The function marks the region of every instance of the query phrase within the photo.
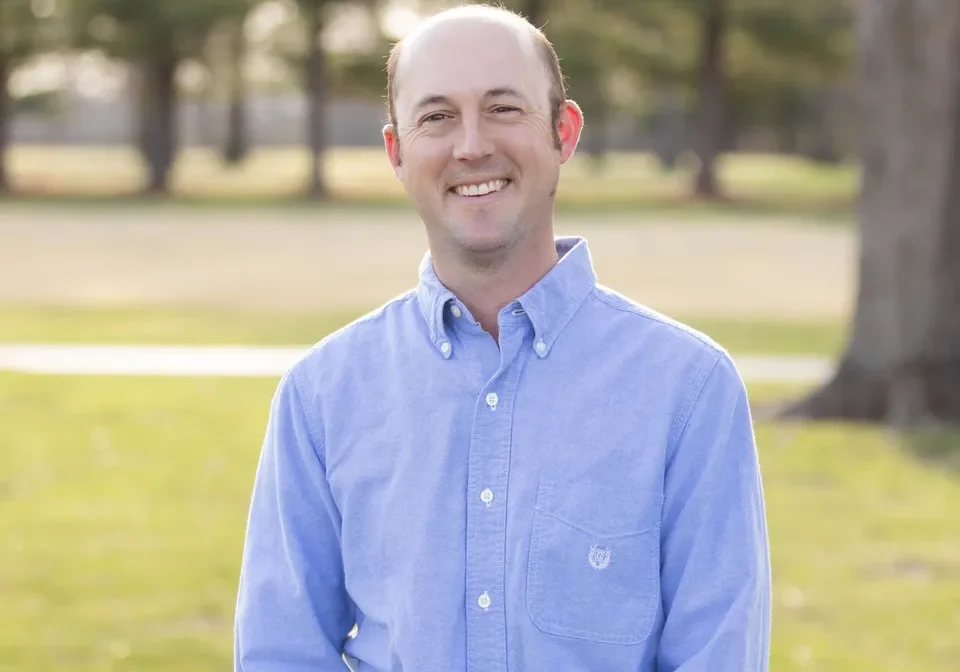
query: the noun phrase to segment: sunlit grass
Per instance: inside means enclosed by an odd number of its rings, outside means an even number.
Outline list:
[[[120,344],[137,343],[215,345],[310,345],[362,314],[364,310],[297,313],[185,308],[90,308],[18,307],[4,306],[0,308],[0,342],[69,343],[91,344],[110,343]],[[743,321],[713,317],[690,316],[683,321],[702,331],[733,352],[756,354],[835,354],[841,346],[844,334],[843,325],[832,322]]]
[[[127,670],[207,672],[229,669],[233,607],[248,497],[274,380],[47,377],[0,374],[0,639],[0,669],[22,672]],[[772,670],[849,672],[954,671],[960,653],[960,543],[955,516],[960,507],[960,475],[941,462],[917,458],[912,437],[841,425],[782,425],[761,421],[757,428],[767,500],[775,586]],[[797,391],[777,386],[751,389],[757,404]],[[938,434],[943,451],[960,452],[960,434]]]

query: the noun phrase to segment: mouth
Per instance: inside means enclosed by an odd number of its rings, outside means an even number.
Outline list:
[[[449,189],[450,193],[466,198],[473,199],[479,199],[488,198],[501,192],[512,183],[511,179],[503,178],[505,179],[496,179],[481,183],[458,185]]]

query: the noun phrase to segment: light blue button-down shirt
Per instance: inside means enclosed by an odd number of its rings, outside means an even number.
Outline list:
[[[770,567],[761,480],[746,390],[728,355],[708,338],[598,285],[585,239],[563,237],[556,242],[561,260],[539,283],[499,313],[499,346],[435,275],[428,255],[422,264],[419,287],[322,340],[282,378],[274,398],[252,496],[237,605],[235,640],[236,669],[248,672],[323,672],[348,669],[372,672],[755,672],[767,669],[770,631]]]

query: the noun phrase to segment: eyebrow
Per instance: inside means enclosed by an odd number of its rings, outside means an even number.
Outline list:
[[[514,97],[524,101],[527,100],[516,90],[509,87],[499,87],[487,90],[483,97],[484,99],[507,97]],[[431,94],[424,97],[420,100],[414,109],[420,110],[428,106],[441,104],[446,105],[452,104],[450,99],[445,95]]]

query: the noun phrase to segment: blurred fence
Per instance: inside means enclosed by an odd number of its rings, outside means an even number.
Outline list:
[[[133,95],[123,94],[113,98],[101,99],[78,97],[60,102],[53,111],[20,111],[12,117],[9,130],[11,144],[71,145],[129,145],[135,138],[138,120]],[[256,146],[280,146],[303,145],[307,142],[309,106],[307,97],[298,91],[250,94],[244,103],[247,109],[246,127],[249,140]],[[329,102],[326,108],[326,138],[330,146],[349,147],[381,146],[382,140],[380,132],[386,119],[383,103],[377,100],[340,98]],[[178,143],[185,147],[222,145],[227,135],[229,107],[228,101],[188,98],[177,104]],[[588,118],[582,141],[587,149],[596,144],[617,151],[642,151],[655,150],[662,145],[656,129],[629,115],[621,114],[604,119],[602,128]],[[747,129],[739,134],[735,143],[738,150],[777,153],[784,153],[783,141],[774,128]],[[840,108],[833,122],[839,145],[848,145],[848,109]],[[679,118],[666,124],[683,128],[690,121]],[[693,139],[688,132],[683,135],[682,143],[688,150]]]

